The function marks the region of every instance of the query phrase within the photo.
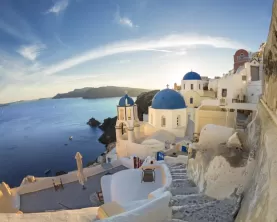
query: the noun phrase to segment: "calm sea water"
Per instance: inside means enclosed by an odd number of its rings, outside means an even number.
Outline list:
[[[46,169],[51,169],[52,175],[61,170],[67,171],[76,170],[76,162],[74,158],[76,152],[80,152],[83,157],[83,161],[84,165],[98,157],[101,153],[105,151],[105,147],[97,141],[102,132],[99,128],[92,128],[85,123],[93,116],[101,122],[108,117],[112,117],[116,115],[116,108],[119,98],[109,98],[107,99],[94,99],[90,100],[78,99],[62,99],[54,100],[50,99],[13,104],[8,106],[0,107],[0,182],[4,181],[11,186],[18,186],[26,175],[43,176]],[[73,136],[73,140],[69,140],[69,136]]]

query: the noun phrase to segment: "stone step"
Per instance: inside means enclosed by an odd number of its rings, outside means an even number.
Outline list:
[[[172,175],[172,178],[173,180],[178,179],[188,179],[187,175],[186,174],[184,175]]]
[[[186,171],[186,169],[173,169],[169,171],[172,173],[185,173]]]
[[[203,194],[200,194],[196,195],[191,195],[173,196],[172,198],[171,205],[174,206],[186,206],[200,204],[205,204],[209,202],[215,201],[215,199],[204,195]]]
[[[180,206],[173,206],[172,209],[172,218],[177,219],[185,220],[192,222],[203,222],[201,221],[210,222],[233,222],[234,220],[232,215],[232,211],[234,207],[234,205],[232,202],[215,200],[215,201],[210,202],[202,204],[195,204]]]
[[[186,179],[174,179],[176,180],[172,180],[172,187],[178,187],[183,188],[192,187],[196,187],[196,186],[193,182],[188,179],[184,180]]]
[[[171,187],[170,190],[173,196],[180,195],[184,195],[197,194],[198,192],[198,188],[196,187],[185,187],[187,188],[181,187]]]
[[[178,219],[172,219],[167,221],[168,222],[189,222],[184,220]]]
[[[176,165],[168,167],[171,169],[183,169],[184,168],[185,169],[186,168],[185,165]]]

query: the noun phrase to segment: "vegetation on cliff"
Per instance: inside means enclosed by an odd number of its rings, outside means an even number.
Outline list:
[[[263,56],[264,62],[264,72],[265,78],[264,99],[268,106],[273,110],[275,110],[277,106],[277,89],[276,91],[277,85],[277,0],[275,0],[273,5],[271,22],[268,36]]]

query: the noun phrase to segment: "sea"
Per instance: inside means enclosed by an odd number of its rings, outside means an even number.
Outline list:
[[[45,171],[50,170],[47,176],[55,175],[58,171],[69,171],[76,170],[76,163],[75,156],[76,152],[80,152],[83,157],[83,164],[85,167],[88,162],[93,161],[102,153],[105,151],[105,146],[97,141],[103,132],[98,128],[93,128],[86,124],[88,120],[92,117],[101,122],[106,118],[116,116],[116,106],[120,98],[91,99],[73,98],[68,99],[45,99],[33,101],[15,103],[5,106],[0,106],[0,182],[4,181],[12,187],[19,186],[25,176],[32,175],[39,177],[45,177]],[[72,141],[68,138],[72,136]]]

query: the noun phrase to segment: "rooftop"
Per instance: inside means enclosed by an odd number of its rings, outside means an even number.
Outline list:
[[[97,174],[93,176],[88,177],[85,185],[86,189],[84,191],[78,181],[72,182],[73,183],[63,184],[64,188],[57,191],[54,190],[54,187],[42,190],[35,192],[20,195],[20,203],[21,201],[20,210],[24,213],[32,213],[49,211],[53,211],[73,209],[77,209],[91,207],[96,207],[101,205],[97,200],[95,193],[101,190],[101,186],[100,181],[102,176],[108,172],[113,174],[113,173],[127,169],[126,167],[120,166],[112,168],[110,164],[111,168],[107,168],[105,172]]]

